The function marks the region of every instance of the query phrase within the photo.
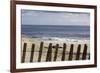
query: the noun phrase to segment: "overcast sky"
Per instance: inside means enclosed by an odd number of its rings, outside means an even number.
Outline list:
[[[89,13],[85,13],[73,12],[67,12],[63,11],[65,12],[61,11],[50,11],[36,10],[21,10],[21,13],[22,25],[90,25],[90,14]]]

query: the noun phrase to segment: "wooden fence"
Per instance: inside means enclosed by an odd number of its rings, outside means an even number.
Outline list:
[[[90,59],[90,55],[87,51],[88,47],[87,44],[84,44],[83,52],[81,52],[81,44],[78,44],[78,47],[76,48],[77,50],[78,51],[74,52],[74,44],[70,44],[70,48],[69,52],[66,51],[67,47],[67,44],[65,43],[64,42],[62,47],[60,45],[59,47],[59,44],[54,45],[51,43],[49,43],[48,47],[44,47],[44,42],[41,42],[40,44],[39,51],[35,51],[36,47],[35,49],[35,44],[32,44],[31,51],[27,53],[31,55],[27,56],[29,57],[28,60],[30,62],[34,62],[35,59],[34,57],[37,56],[38,57],[36,61],[35,62],[42,62],[42,56],[45,56],[43,54],[46,52],[43,52],[44,48],[48,48],[47,49],[45,57],[45,61],[44,59],[45,62],[52,61],[57,61],[57,57],[59,57],[58,55],[59,49],[60,48],[61,49],[62,48],[62,52],[61,50],[62,53],[60,53],[60,57],[61,56],[60,59],[62,61],[66,61],[66,57],[68,57],[67,60],[69,61],[73,60],[73,57],[75,57],[75,60],[83,60]],[[21,61],[23,63],[24,63],[26,58],[27,52],[27,43],[24,43],[22,52]],[[35,52],[38,52],[38,55],[35,54]]]

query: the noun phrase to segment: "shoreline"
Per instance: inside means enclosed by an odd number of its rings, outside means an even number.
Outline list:
[[[34,42],[34,39],[41,41],[52,42],[50,43],[55,42],[61,42],[74,43],[86,43],[86,44],[90,43],[90,40],[88,39],[78,39],[66,38],[53,37],[31,37],[26,35],[22,35],[22,40],[23,38],[30,39],[32,41],[33,40]]]

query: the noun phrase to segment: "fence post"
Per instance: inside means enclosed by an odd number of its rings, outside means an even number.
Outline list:
[[[71,44],[69,55],[69,59],[67,60],[72,60],[73,56],[73,44]]]
[[[54,57],[54,61],[56,61],[58,52],[59,44],[56,44],[55,49]]]
[[[32,44],[31,52],[30,61],[31,62],[33,62],[34,52],[35,44]]]
[[[38,62],[41,62],[42,53],[43,49],[43,42],[40,43],[40,48],[39,53]]]
[[[82,58],[82,60],[85,60],[86,59],[87,51],[87,46],[88,45],[84,44],[84,48]]]
[[[79,43],[77,50],[76,56],[76,60],[79,60],[80,56],[81,45]]]
[[[65,56],[66,48],[66,44],[64,42],[63,47],[62,58],[61,60],[64,61],[65,60]]]
[[[24,63],[25,62],[25,58],[26,52],[27,43],[24,43],[23,48],[23,54],[21,59],[21,63]]]
[[[52,55],[52,43],[50,43],[48,49],[46,59],[46,61],[51,61]]]

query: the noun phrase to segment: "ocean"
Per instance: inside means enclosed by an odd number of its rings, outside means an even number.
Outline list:
[[[21,33],[22,35],[26,35],[30,37],[41,38],[50,39],[55,38],[59,38],[74,39],[82,39],[89,40],[90,38],[90,26],[86,26],[72,25],[26,25],[22,24],[21,29]]]

